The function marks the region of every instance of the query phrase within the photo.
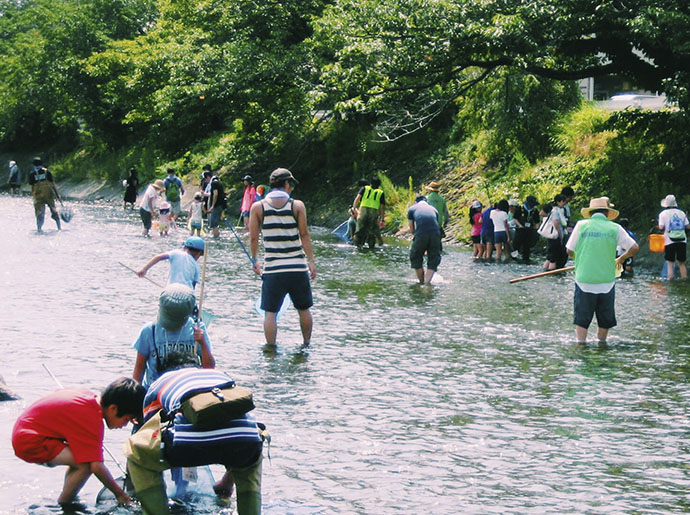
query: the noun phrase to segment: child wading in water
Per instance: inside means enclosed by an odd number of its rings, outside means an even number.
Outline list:
[[[104,423],[110,429],[122,428],[135,419],[141,422],[143,401],[146,391],[140,384],[132,379],[122,377],[109,385],[102,394],[79,388],[64,388],[37,400],[20,415],[15,424],[12,434],[12,444],[16,455],[22,460],[52,467],[63,465],[67,467],[62,491],[56,501],[60,504],[73,503],[78,493],[91,475],[95,475],[115,496],[120,504],[129,504],[132,500],[113,478],[104,462],[103,451]]]
[[[160,208],[159,212],[158,227],[160,236],[168,236],[169,227],[171,222],[170,204],[167,202],[162,202]]]
[[[469,212],[469,216],[471,227],[471,237],[473,245],[473,258],[478,259],[482,258],[484,251],[484,247],[481,241],[482,217],[482,210],[483,206],[479,200],[475,200],[471,205]]]
[[[202,214],[202,209],[203,205],[202,201],[203,197],[201,192],[197,192],[194,197],[194,200],[191,205],[188,214],[190,221],[190,225],[189,227],[191,235],[201,235],[202,225],[203,221]]]

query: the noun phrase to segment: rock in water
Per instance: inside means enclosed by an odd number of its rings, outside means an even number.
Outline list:
[[[10,390],[7,387],[1,375],[0,378],[0,401],[15,400],[19,398]]]

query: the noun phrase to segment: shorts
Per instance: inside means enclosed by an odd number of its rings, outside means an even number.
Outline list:
[[[167,201],[169,202],[171,207],[170,209],[172,214],[178,215],[181,211],[181,201],[179,200],[177,201]]]
[[[191,221],[190,223],[190,227],[193,229],[197,230],[201,230],[202,226],[202,222],[200,221]]]
[[[494,244],[502,244],[507,243],[508,239],[506,231],[497,231],[495,232],[494,233]]]
[[[147,231],[151,229],[152,223],[152,214],[148,211],[142,208],[140,208],[139,213],[144,227]]]
[[[295,308],[299,310],[305,310],[310,308],[313,304],[312,291],[308,272],[284,272],[265,274],[262,275],[262,286],[261,309],[267,312],[278,312],[282,304],[285,295],[289,294]]]
[[[480,244],[481,242],[481,236],[479,235],[472,235],[471,238],[473,244]]]
[[[67,445],[64,441],[54,438],[49,438],[38,434],[33,431],[19,428],[15,428],[12,435],[12,443],[14,450],[16,456],[25,461],[31,463],[43,464],[47,463],[56,457]]]
[[[581,327],[588,328],[591,323],[594,314],[596,313],[597,321],[599,328],[604,329],[608,329],[617,325],[614,306],[615,302],[615,285],[608,293],[600,294],[588,293],[581,290],[576,283],[574,297],[574,325]]]
[[[553,263],[557,263],[562,260],[563,254],[565,251],[560,238],[554,239],[547,239],[547,251],[546,258],[549,262]]]
[[[210,213],[208,218],[209,220],[209,228],[218,228],[219,224],[224,207],[216,206]]]
[[[686,261],[687,251],[687,246],[685,241],[681,242],[674,242],[666,245],[664,251],[665,261],[672,262],[679,261],[677,262],[683,263]]]
[[[241,217],[245,217],[243,218],[249,217],[250,212],[248,211],[242,211],[241,213]]]
[[[436,271],[441,260],[441,239],[439,234],[427,233],[415,235],[410,250],[410,258],[411,268],[417,270],[423,268],[423,262],[424,254],[427,253],[427,269]]]
[[[485,233],[481,233],[481,243],[486,244],[493,244],[494,240],[494,233],[492,230],[491,232]]]

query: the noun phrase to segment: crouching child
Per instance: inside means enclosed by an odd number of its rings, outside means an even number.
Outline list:
[[[225,465],[226,473],[214,488],[219,496],[229,497],[235,487],[237,498],[237,510],[240,515],[253,515],[261,513],[261,469],[263,441],[266,434],[264,426],[259,424],[243,410],[253,409],[253,403],[248,407],[240,408],[238,413],[213,417],[213,421],[194,420],[188,410],[189,402],[195,395],[204,392],[210,395],[229,396],[228,389],[235,390],[234,383],[229,376],[219,371],[210,369],[184,368],[166,372],[150,386],[144,401],[144,425],[125,443],[128,471],[144,513],[150,515],[169,514],[168,502],[162,472],[172,467],[192,467],[216,464]]]
[[[22,460],[52,467],[60,465],[67,466],[63,488],[57,502],[61,504],[72,503],[92,473],[113,493],[120,504],[129,504],[132,500],[113,478],[104,463],[103,455],[104,421],[109,429],[123,428],[130,421],[141,418],[141,411],[145,390],[139,383],[130,378],[123,377],[108,385],[101,395],[88,390],[77,388],[64,388],[38,400],[26,409],[18,418],[13,428],[12,443],[16,455]]]

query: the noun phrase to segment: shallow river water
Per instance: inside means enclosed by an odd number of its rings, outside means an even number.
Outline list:
[[[690,511],[690,440],[688,430],[690,347],[688,340],[689,285],[663,282],[644,272],[617,285],[618,326],[611,331],[609,349],[575,348],[572,321],[572,274],[509,284],[511,278],[540,271],[537,265],[475,263],[464,249],[447,248],[440,269],[444,282],[427,288],[415,285],[407,259],[408,246],[391,241],[377,252],[359,252],[336,241],[326,229],[312,228],[319,275],[314,283],[314,333],[311,348],[302,349],[296,313],[291,308],[280,321],[277,353],[264,352],[262,322],[253,307],[261,288],[237,242],[227,230],[210,247],[204,307],[217,316],[208,329],[218,366],[255,392],[256,418],[266,423],[272,435],[271,458],[263,463],[263,507],[266,514],[637,513],[675,513]],[[10,443],[11,428],[21,409],[56,387],[43,363],[64,383],[100,389],[118,376],[132,373],[134,356],[131,346],[142,325],[156,316],[158,287],[126,270],[119,262],[138,268],[153,255],[182,245],[183,230],[166,238],[143,239],[137,214],[106,203],[75,203],[76,217],[58,234],[49,218],[45,235],[36,234],[30,198],[0,197],[2,256],[1,375],[22,400],[0,403],[0,513],[60,513],[55,501],[61,488],[63,471],[24,463],[13,455]],[[211,496],[202,496],[186,513],[234,513],[234,504],[219,507]],[[101,483],[92,477],[80,495],[88,513],[105,512],[94,502]],[[120,462],[128,430],[106,431],[106,444]],[[165,284],[168,266],[161,262],[148,275]],[[118,476],[117,464],[107,457],[108,467]],[[110,507],[108,513],[131,513],[128,509]]]

